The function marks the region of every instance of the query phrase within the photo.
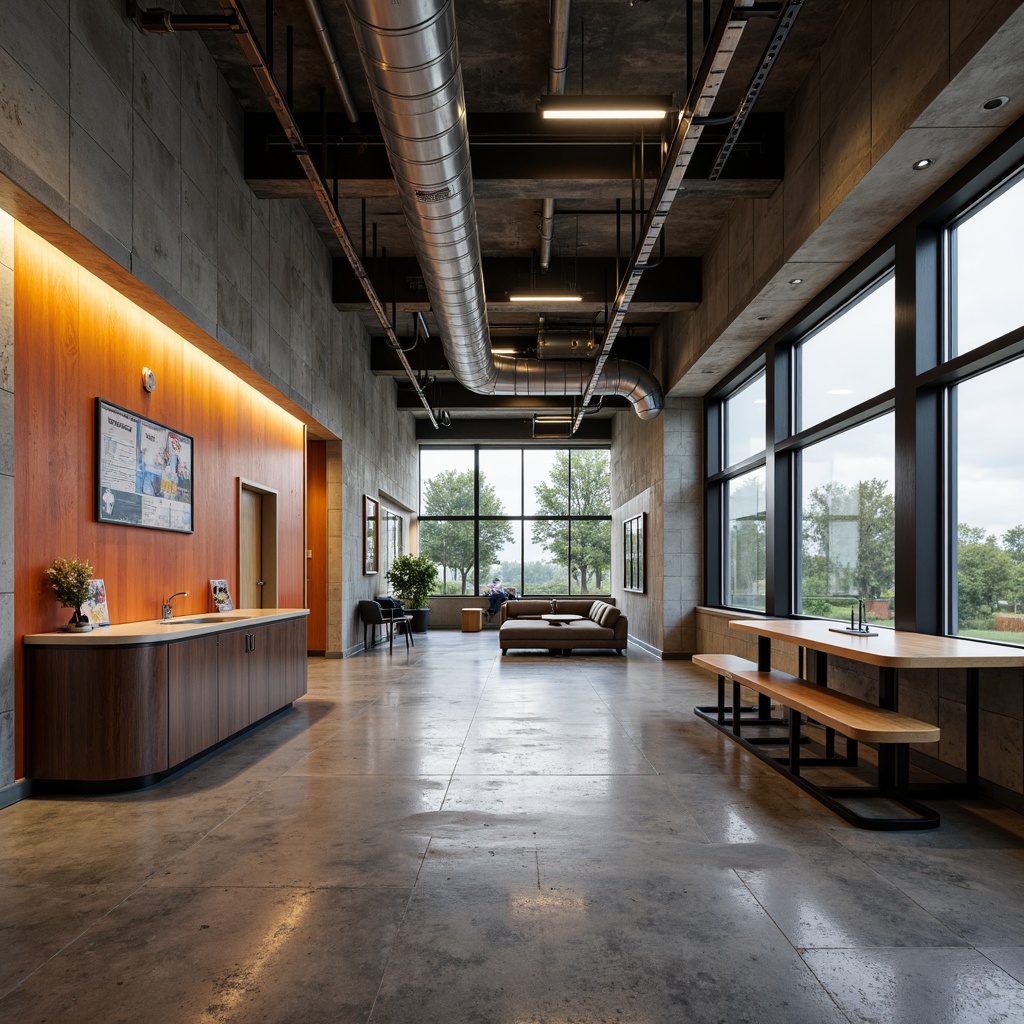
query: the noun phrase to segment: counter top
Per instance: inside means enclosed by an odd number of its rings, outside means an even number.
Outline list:
[[[24,635],[24,644],[44,646],[76,646],[95,647],[117,645],[159,643],[270,623],[309,615],[308,609],[242,609],[223,613],[182,614],[171,620],[148,620],[99,626],[85,633],[56,632]]]

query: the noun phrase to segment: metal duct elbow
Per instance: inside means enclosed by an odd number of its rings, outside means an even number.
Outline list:
[[[541,360],[494,356],[495,378],[494,386],[482,393],[499,395],[558,396],[574,396],[583,394],[593,374],[595,362],[585,360]],[[632,405],[635,413],[644,420],[656,417],[663,409],[663,394],[657,379],[639,364],[617,359],[607,359],[599,376],[595,392],[599,396],[616,395],[626,398]]]

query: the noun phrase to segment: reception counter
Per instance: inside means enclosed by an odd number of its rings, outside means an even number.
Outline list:
[[[82,635],[60,632],[24,636],[27,716],[27,773],[35,791],[96,792],[135,789],[154,784],[286,707],[306,693],[306,609],[269,609],[102,626]]]

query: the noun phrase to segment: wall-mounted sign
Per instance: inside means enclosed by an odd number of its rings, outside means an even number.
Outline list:
[[[193,438],[97,397],[96,456],[97,476],[96,511],[97,521],[189,533],[193,532]]]

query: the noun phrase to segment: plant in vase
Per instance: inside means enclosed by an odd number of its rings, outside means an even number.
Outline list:
[[[87,617],[81,612],[81,606],[88,599],[93,570],[90,563],[76,559],[57,558],[44,573],[52,582],[52,587],[63,607],[74,609],[71,619],[64,629],[71,632],[86,632],[92,628]]]
[[[436,567],[432,559],[425,555],[415,556],[406,554],[396,557],[386,575],[394,591],[395,595],[413,615],[413,632],[425,632],[429,624],[430,609],[425,604],[436,586],[438,576]]]

